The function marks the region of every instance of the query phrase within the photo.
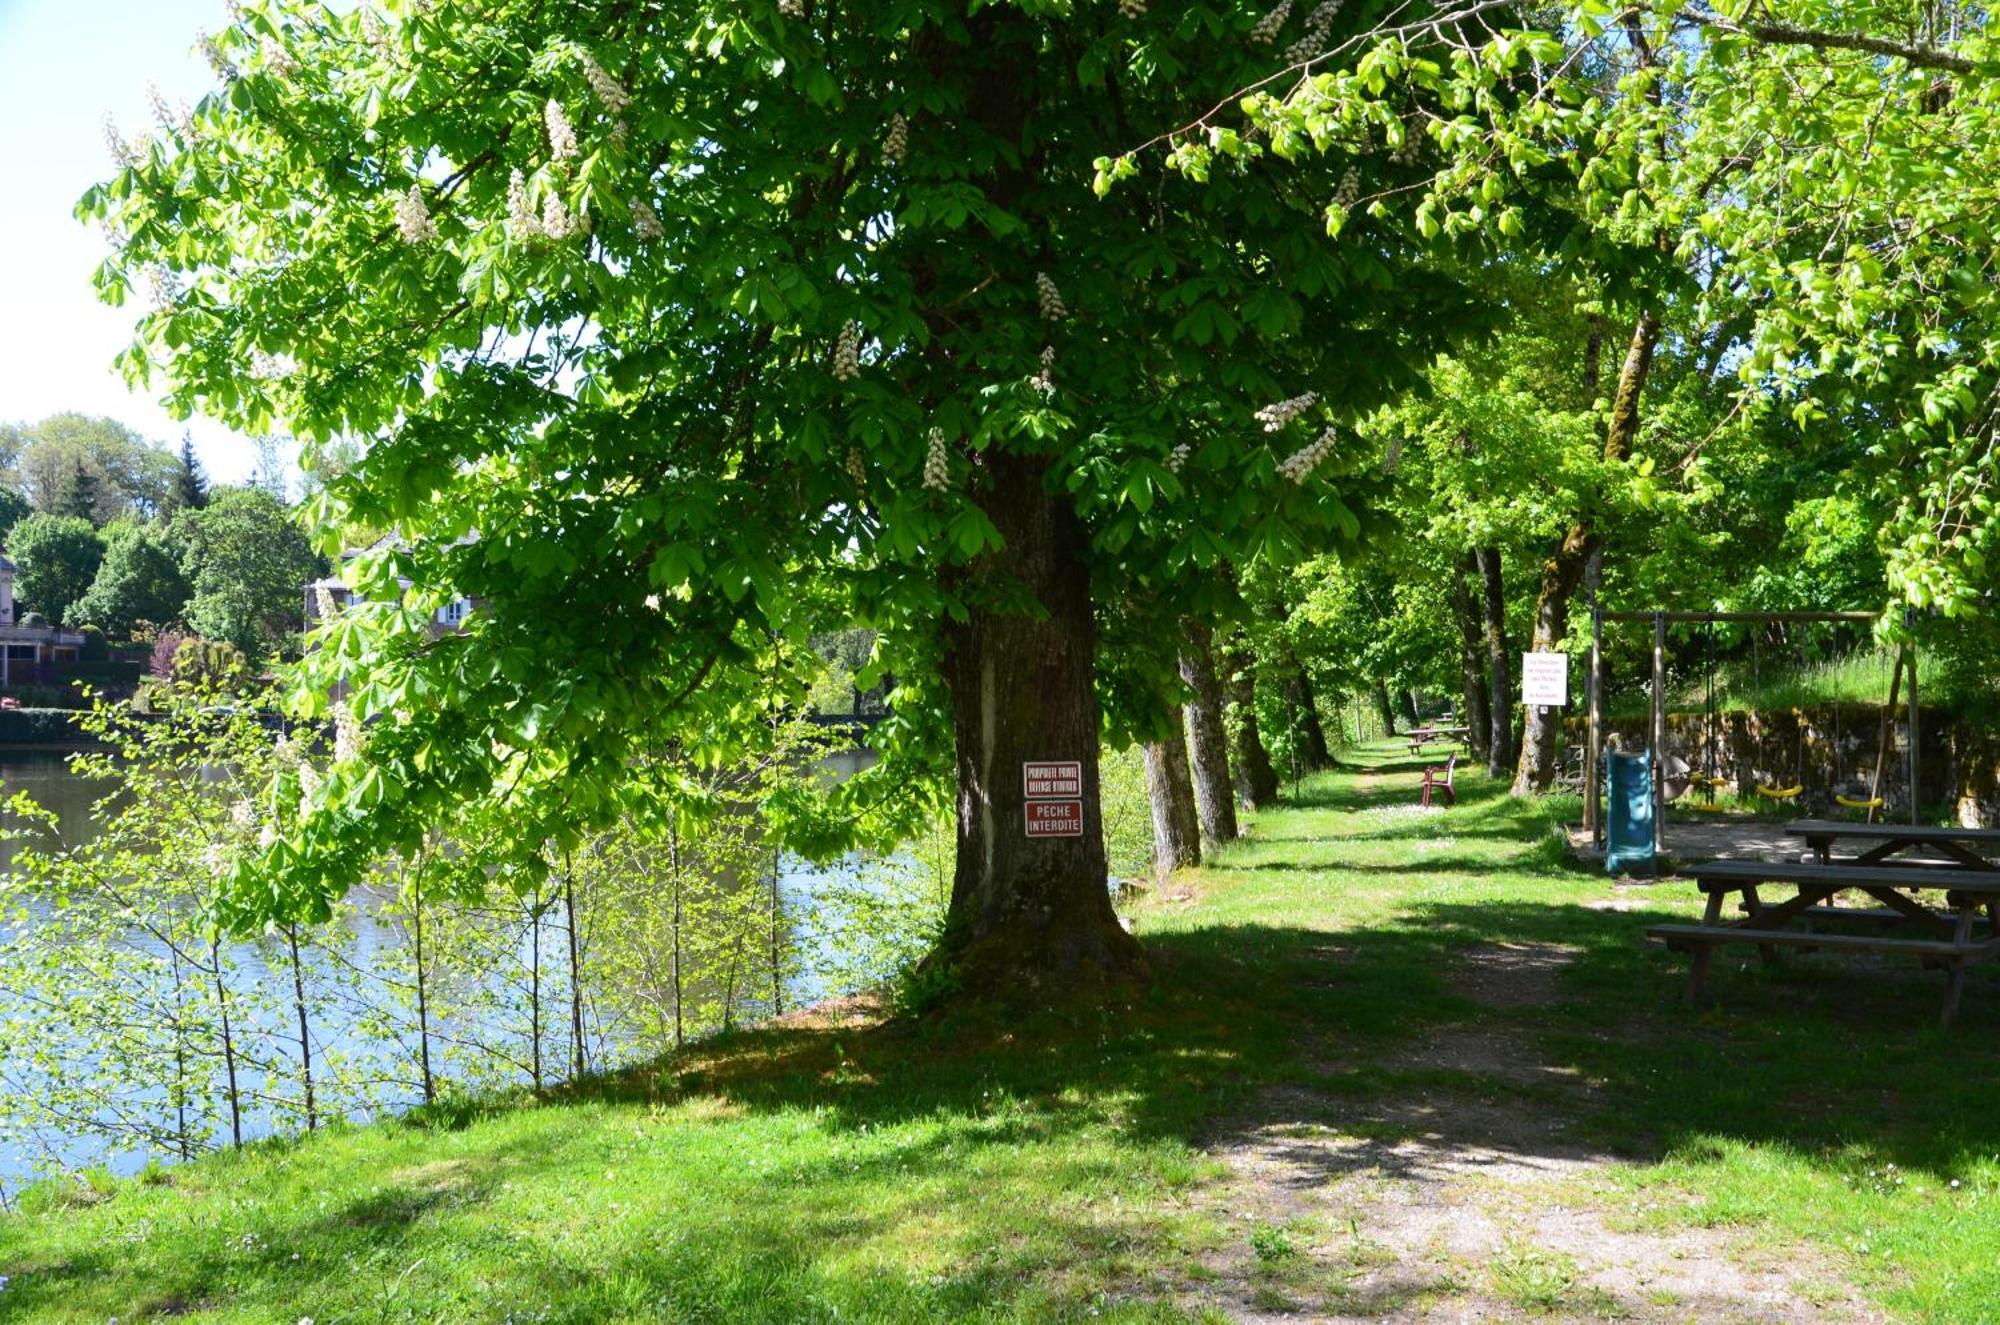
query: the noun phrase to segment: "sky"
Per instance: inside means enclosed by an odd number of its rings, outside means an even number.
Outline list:
[[[151,130],[143,89],[150,78],[171,102],[196,101],[215,86],[213,73],[193,51],[196,30],[224,26],[224,0],[0,0],[0,310],[0,422],[31,422],[63,410],[113,417],[145,436],[177,446],[184,428],[191,431],[201,463],[216,482],[242,482],[254,469],[256,452],[246,439],[205,418],[176,421],[152,397],[129,389],[111,361],[128,342],[137,307],[115,308],[98,302],[89,278],[105,252],[102,237],[71,215],[78,196],[113,170],[104,141],[103,118],[111,113],[128,137]]]

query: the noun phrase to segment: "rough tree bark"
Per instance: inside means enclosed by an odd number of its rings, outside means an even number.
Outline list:
[[[1514,763],[1514,694],[1511,649],[1506,628],[1506,606],[1501,550],[1491,545],[1474,550],[1481,581],[1482,631],[1487,659],[1490,733],[1487,752],[1487,775],[1497,778],[1509,776]]]
[[[1467,745],[1473,758],[1483,761],[1488,758],[1492,737],[1489,684],[1480,613],[1471,591],[1468,576],[1477,572],[1475,554],[1469,551],[1453,563],[1451,583],[1453,609],[1460,636],[1460,665],[1463,706],[1461,721],[1467,728]]]
[[[1279,780],[1261,736],[1256,705],[1256,661],[1239,633],[1222,654],[1222,663],[1235,712],[1232,733],[1232,768],[1239,800],[1247,808],[1254,810],[1275,803],[1279,788]]]
[[[1574,523],[1543,566],[1535,610],[1532,651],[1555,652],[1567,637],[1568,607],[1603,536],[1587,515]],[[1619,463],[1630,458],[1639,427],[1643,394],[1660,330],[1658,316],[1647,310],[1637,319],[1616,387],[1604,448],[1606,462]],[[1553,781],[1561,718],[1560,710],[1551,709],[1527,714],[1520,757],[1511,793],[1517,796],[1544,793]]]
[[[1162,878],[1178,869],[1200,864],[1200,836],[1185,740],[1177,722],[1171,734],[1162,740],[1144,745],[1144,758],[1153,826],[1155,875]]]
[[[1185,706],[1189,756],[1198,819],[1203,840],[1211,844],[1232,841],[1239,833],[1232,790],[1223,709],[1225,700],[1215,664],[1212,632],[1206,623],[1190,619],[1180,658],[1181,677],[1195,697]]]
[[[1300,742],[1300,759],[1306,771],[1319,771],[1332,766],[1332,755],[1317,707],[1316,695],[1302,664],[1288,650],[1286,659],[1288,675],[1286,694],[1298,727]]]
[[[1078,987],[1122,982],[1145,973],[1144,955],[1111,909],[1098,778],[1099,715],[1094,686],[1096,635],[1084,551],[1088,539],[1070,504],[1049,491],[1046,458],[989,452],[977,501],[1004,540],[1002,546],[951,575],[949,588],[969,605],[966,619],[945,624],[943,670],[951,701],[957,754],[957,861],[945,940],[936,959],[955,964],[961,988],[976,996],[1014,995],[1055,986]],[[1032,761],[1075,761],[1082,769],[1082,836],[1027,838],[1022,764]],[[1021,589],[1042,609],[1036,614],[1001,611],[993,604]]]
[[[1385,681],[1377,680],[1373,685],[1372,700],[1385,735],[1392,736],[1397,734],[1397,716]]]

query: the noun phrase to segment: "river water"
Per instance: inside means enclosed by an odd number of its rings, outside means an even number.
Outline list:
[[[791,856],[779,858],[779,890],[795,944],[813,948],[783,984],[786,1006],[797,1006],[843,990],[833,987],[825,971],[839,961],[826,961],[845,940],[840,919],[819,900],[868,877],[856,857],[821,868]],[[71,774],[64,754],[10,751],[0,761],[0,788],[8,795],[24,790],[57,815],[62,835],[71,842],[85,838],[92,830],[94,804],[102,789]],[[121,1175],[136,1172],[155,1156],[143,1150],[115,1150],[101,1138],[43,1134],[32,1141],[0,1134],[0,1196],[12,1191],[39,1172],[100,1164]],[[393,950],[406,949],[409,937],[400,918],[383,914],[385,899],[360,890],[350,896],[346,923],[351,933],[342,946],[345,962],[366,965]],[[312,1036],[316,1058],[354,1063],[391,1056],[398,1047],[384,1042],[381,1030],[361,1017],[334,1012],[317,1016]],[[237,969],[231,981],[268,982],[280,951],[265,945],[242,942],[227,951]],[[835,776],[848,776],[874,761],[870,752],[858,749],[830,756],[825,765]],[[275,1124],[270,1116],[252,1109],[244,1118],[246,1140],[269,1133]],[[31,1073],[22,1080],[18,1055],[13,1062],[17,1078],[0,1083],[0,1090],[34,1090],[39,1083]],[[0,838],[0,870],[11,862],[15,844]],[[8,961],[9,933],[0,928],[0,962]],[[611,1060],[620,1057],[615,1037],[599,1046]],[[549,1014],[561,1031],[562,1008],[550,1007]],[[151,940],[135,935],[129,942],[142,951]],[[562,1048],[552,1045],[554,1062],[562,1062]],[[404,1106],[416,1103],[414,1094],[393,1103]],[[0,1000],[0,1026],[10,1009]],[[474,1039],[482,1028],[461,1027]],[[558,944],[552,929],[544,943]],[[755,1010],[756,1000],[746,998],[745,1007]],[[48,1071],[62,1073],[61,1063]]]

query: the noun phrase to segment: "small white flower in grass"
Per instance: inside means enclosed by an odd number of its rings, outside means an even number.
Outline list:
[[[635,236],[642,242],[649,242],[660,239],[664,233],[661,221],[656,211],[644,199],[633,201],[632,210]]]
[[[1296,484],[1303,484],[1313,471],[1331,452],[1338,438],[1334,427],[1328,426],[1314,441],[1285,460],[1279,467],[1282,474]]]
[[[926,458],[922,482],[926,490],[941,491],[949,487],[950,479],[947,447],[945,436],[941,428],[932,427],[928,433]]]
[[[234,63],[224,54],[216,40],[205,31],[198,29],[196,39],[197,49],[218,77],[226,81],[234,81],[238,76],[238,70]]]
[[[287,48],[274,37],[267,35],[260,42],[260,55],[265,69],[276,77],[288,80],[298,71],[298,64]]]
[[[1185,442],[1181,442],[1174,447],[1165,460],[1165,467],[1170,473],[1179,474],[1186,462],[1191,457],[1191,446]]]
[[[1038,272],[1035,278],[1035,285],[1040,315],[1046,320],[1053,321],[1063,320],[1069,312],[1055,281],[1045,272]]]
[[[1293,8],[1293,0],[1281,0],[1281,2],[1263,16],[1253,28],[1250,34],[1251,40],[1259,44],[1270,44],[1288,20]]]
[[[539,225],[542,233],[552,240],[562,240],[578,232],[581,226],[558,192],[551,190],[545,197]]]
[[[553,158],[559,161],[572,158],[577,154],[578,146],[575,131],[564,109],[559,102],[551,98],[545,103],[544,112],[545,125]]]
[[[844,325],[836,343],[831,372],[837,381],[850,381],[859,377],[861,370],[859,357],[862,329],[859,321],[850,321]]]
[[[348,703],[342,702],[334,707],[335,733],[334,758],[340,762],[359,758],[365,746],[366,734],[358,717]]]
[[[906,119],[900,112],[893,116],[883,144],[883,157],[891,164],[900,165],[906,157],[909,138],[908,124]]]
[[[404,242],[411,244],[423,244],[437,238],[437,231],[426,206],[420,185],[413,183],[406,194],[399,198],[396,207],[397,228]]]
[[[585,78],[606,110],[615,116],[623,111],[630,102],[630,96],[620,83],[599,65],[592,55],[585,52],[580,56]]]
[[[508,229],[511,236],[517,240],[526,241],[539,233],[540,227],[531,203],[524,174],[517,168],[510,173],[507,192],[508,212]]]
[[[1264,426],[1266,432],[1278,432],[1316,403],[1319,398],[1316,392],[1309,392],[1265,407],[1257,411],[1255,416]]]

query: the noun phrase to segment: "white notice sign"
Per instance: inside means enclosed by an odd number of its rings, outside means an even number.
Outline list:
[[[1561,707],[1568,703],[1568,656],[1560,653],[1527,653],[1523,655],[1521,702],[1527,706]]]

